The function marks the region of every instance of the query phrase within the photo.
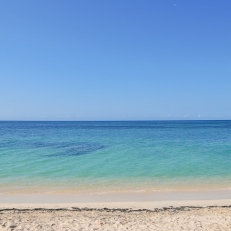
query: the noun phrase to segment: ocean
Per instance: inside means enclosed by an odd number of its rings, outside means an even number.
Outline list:
[[[54,122],[34,122],[0,121],[0,193],[86,193],[125,192],[177,191],[192,190],[204,190],[231,189],[231,121],[122,121]]]

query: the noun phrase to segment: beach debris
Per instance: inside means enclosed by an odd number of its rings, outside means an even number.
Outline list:
[[[99,224],[101,225],[101,226],[105,224],[101,221],[100,222]]]

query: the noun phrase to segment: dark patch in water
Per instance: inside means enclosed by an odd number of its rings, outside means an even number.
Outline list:
[[[83,142],[53,142],[31,141],[22,141],[19,140],[15,141],[6,141],[1,144],[0,143],[0,148],[9,147],[20,150],[34,150],[43,149],[43,153],[47,156],[51,157],[51,156],[55,157],[60,156],[77,156],[89,154],[94,152],[105,148],[105,146],[101,144],[97,143]]]
[[[89,154],[102,149],[106,147],[102,145],[94,143],[82,143],[68,144],[60,143],[62,144],[53,145],[53,148],[58,149],[55,153],[49,154],[46,156],[51,156],[55,157],[60,156],[79,156]]]

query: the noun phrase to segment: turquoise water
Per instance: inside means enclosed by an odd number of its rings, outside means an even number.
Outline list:
[[[98,192],[141,191],[174,190],[187,190],[231,188],[231,121],[130,121],[126,122],[0,122],[0,193],[13,193],[30,192],[34,193],[53,192],[59,193]]]

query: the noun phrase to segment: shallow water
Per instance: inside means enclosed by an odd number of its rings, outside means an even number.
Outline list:
[[[27,192],[39,193],[48,192],[102,192],[135,191],[182,190],[213,189],[231,188],[231,121],[128,121],[124,122],[0,122],[0,193]]]

